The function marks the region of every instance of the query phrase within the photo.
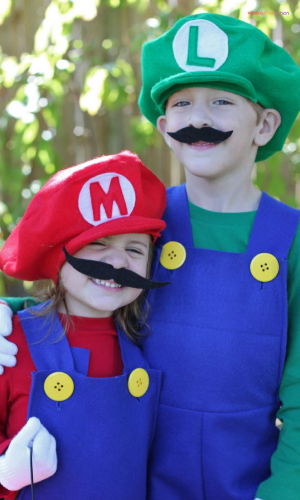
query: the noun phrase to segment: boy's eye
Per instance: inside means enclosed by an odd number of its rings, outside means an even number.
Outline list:
[[[181,101],[179,101],[173,104],[173,107],[180,107],[187,106],[191,103],[189,101],[183,100]]]
[[[232,103],[224,99],[219,99],[213,102],[216,104],[225,105],[231,105]]]

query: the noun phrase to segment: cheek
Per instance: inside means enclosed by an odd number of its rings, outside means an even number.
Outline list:
[[[170,132],[175,132],[187,126],[187,123],[188,119],[182,115],[177,117],[171,121],[169,126],[166,130]]]
[[[141,276],[145,277],[147,276],[148,262],[148,258],[143,264],[142,268],[139,273]]]
[[[68,264],[66,262],[61,269],[60,274],[60,279],[64,287],[66,284],[68,280],[68,275],[69,275],[67,267]]]
[[[128,305],[132,303],[140,296],[143,291],[144,290],[130,288],[128,287],[126,291],[122,296],[121,302],[118,307],[123,307]]]
[[[170,111],[170,112],[166,114],[165,130],[168,131],[175,131],[187,125],[186,124],[186,123],[188,115],[187,111],[183,111],[181,108],[181,112]]]
[[[173,139],[172,138],[168,144],[169,148],[173,151],[174,154],[180,162],[183,161],[187,152],[186,149],[186,145],[183,143],[178,142]]]
[[[253,129],[249,127],[242,127],[242,125],[239,129],[235,130],[236,135],[235,140],[235,146],[238,150],[242,149],[250,144],[252,144],[253,140]]]
[[[130,289],[130,299],[128,300],[128,304],[133,302],[140,296],[143,291],[142,289]]]
[[[143,277],[146,277],[147,271],[148,257],[145,257],[145,259],[141,260],[132,261],[130,266],[129,269],[135,273]]]
[[[66,262],[65,267],[63,266],[61,270],[61,281],[63,285],[67,291],[71,291],[77,289],[82,285],[84,280],[87,279],[85,276],[75,270],[67,263]]]

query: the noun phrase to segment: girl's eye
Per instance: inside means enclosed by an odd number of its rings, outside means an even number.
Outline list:
[[[105,243],[104,243],[100,241],[94,241],[96,242],[91,242],[90,245],[97,246],[104,246],[104,247],[106,246]]]
[[[141,250],[134,248],[127,248],[127,251],[141,255],[143,255],[143,252]]]
[[[221,99],[217,100],[214,102],[215,104],[226,105],[231,105],[232,103],[224,99]]]

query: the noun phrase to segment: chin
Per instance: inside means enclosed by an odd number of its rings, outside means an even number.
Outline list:
[[[187,173],[188,172],[195,177],[203,178],[209,180],[213,180],[220,177],[223,171],[222,167],[218,170],[216,170],[212,165],[202,166],[200,169],[198,164],[198,166],[194,168],[186,168]]]

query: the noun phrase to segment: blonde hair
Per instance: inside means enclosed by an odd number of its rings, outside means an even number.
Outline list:
[[[247,100],[250,104],[256,113],[257,114],[257,118],[256,125],[258,125],[262,117],[263,113],[265,109],[263,106],[258,103],[256,103],[251,100],[247,98]]]

